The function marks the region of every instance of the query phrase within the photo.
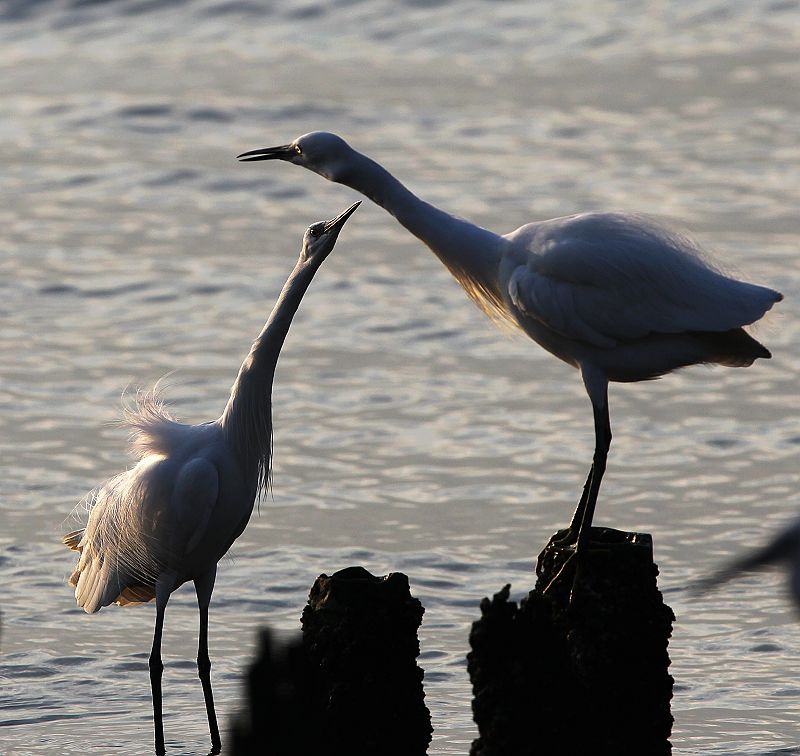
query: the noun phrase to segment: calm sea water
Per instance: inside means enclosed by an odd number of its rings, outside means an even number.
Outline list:
[[[149,753],[152,734],[146,659],[152,631],[153,606],[83,615],[65,583],[75,560],[59,541],[82,494],[126,466],[125,432],[114,424],[125,387],[147,385],[170,371],[166,392],[178,417],[195,422],[218,416],[236,371],[294,261],[305,226],[344,210],[355,193],[285,164],[237,165],[238,151],[281,143],[312,129],[334,130],[380,161],[426,199],[502,233],[532,220],[591,209],[635,209],[681,219],[731,269],[783,291],[787,298],[756,332],[775,355],[747,370],[691,369],[654,383],[611,388],[615,440],[596,522],[653,533],[664,594],[678,616],[671,644],[675,753],[743,755],[793,752],[800,741],[800,629],[778,573],[747,577],[700,601],[689,601],[684,586],[733,554],[760,544],[798,513],[800,320],[800,6],[793,1],[607,2],[306,2],[287,10],[269,2],[9,1],[0,5],[0,456],[2,630],[0,751],[14,754]],[[238,707],[239,681],[261,624],[293,632],[316,574],[360,563],[377,574],[405,570],[426,611],[421,637],[427,699],[436,729],[431,754],[465,754],[474,736],[464,656],[479,599],[511,581],[516,598],[531,588],[534,555],[571,513],[592,453],[591,412],[577,374],[522,338],[504,338],[474,309],[435,258],[377,207],[364,203],[315,281],[289,335],[276,376],[274,489],[220,568],[212,611],[211,646],[219,714],[227,722]],[[207,732],[194,665],[197,616],[190,586],[169,604],[164,645],[167,741],[171,753],[205,753]]]

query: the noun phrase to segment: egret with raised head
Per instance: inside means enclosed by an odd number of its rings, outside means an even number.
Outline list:
[[[68,582],[74,586],[77,604],[90,614],[112,603],[125,606],[156,600],[155,630],[149,664],[153,704],[156,754],[164,755],[161,678],[163,669],[160,650],[165,609],[171,593],[186,582],[193,581],[199,606],[200,622],[197,664],[205,700],[213,753],[220,753],[221,743],[213,701],[208,650],[208,611],[219,561],[243,531],[251,515],[255,500],[269,483],[272,440],[272,384],[277,361],[293,317],[317,270],[332,250],[342,227],[360,203],[356,203],[332,221],[315,223],[305,232],[299,259],[283,287],[274,308],[240,368],[222,415],[217,420],[197,425],[179,423],[168,413],[154,391],[138,397],[137,406],[126,413],[126,420],[133,433],[132,450],[139,460],[134,467],[110,479],[88,498],[90,509],[85,528],[64,536],[64,543],[79,552],[78,563]]]
[[[608,382],[631,382],[653,379],[682,367],[702,363],[739,367],[751,365],[756,358],[770,358],[770,352],[742,328],[760,319],[783,295],[769,288],[734,279],[718,271],[689,237],[645,215],[622,213],[588,213],[530,223],[502,236],[449,214],[419,199],[382,166],[352,148],[342,138],[327,132],[312,132],[281,146],[248,151],[238,156],[241,161],[283,160],[306,168],[329,180],[355,189],[389,212],[441,260],[473,300],[487,315],[520,329],[554,356],[579,369],[593,408],[595,439],[593,462],[566,538],[581,552],[588,537],[611,440],[608,401]]]

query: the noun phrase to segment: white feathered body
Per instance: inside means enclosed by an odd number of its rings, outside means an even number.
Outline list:
[[[548,351],[595,377],[594,382],[647,380],[688,365],[704,362],[743,367],[770,353],[741,328],[761,318],[782,296],[776,291],[733,279],[715,269],[690,239],[648,216],[632,213],[587,213],[528,224],[503,236],[451,215],[421,200],[378,163],[358,152],[337,135],[326,132],[310,132],[283,146],[247,152],[238,157],[247,161],[279,159],[295,163],[364,194],[393,215],[401,225],[426,244],[447,267],[476,304],[493,319],[520,328]]]
[[[762,317],[782,297],[778,292],[728,277],[711,265],[694,241],[649,216],[635,213],[587,213],[527,224],[502,236],[450,215],[420,200],[378,164],[354,151],[336,136],[317,133],[300,138],[304,155],[318,146],[343,153],[338,163],[350,162],[350,170],[336,169],[337,179],[372,198],[435,253],[474,301],[492,320],[520,328],[551,353],[586,372],[588,367],[612,381],[638,381],[657,377],[680,367],[704,362],[743,367],[770,353],[741,329]]]
[[[76,602],[90,614],[113,602],[123,605],[154,599],[157,581],[173,590],[188,580],[203,581],[247,525],[258,493],[268,486],[272,445],[271,394],[276,363],[293,317],[318,267],[332,248],[336,237],[323,234],[315,243],[315,254],[307,251],[314,238],[307,232],[301,254],[264,326],[242,364],[220,419],[195,426],[174,421],[157,397],[157,389],[137,397],[136,407],[126,412],[126,422],[133,432],[132,450],[139,462],[131,469],[111,479],[87,499],[90,509],[86,527],[64,537],[65,544],[81,553],[69,583],[75,587]],[[357,205],[339,217],[346,220]]]
[[[198,425],[186,425],[172,420],[157,403],[148,403],[127,415],[136,434],[132,447],[140,459],[134,467],[112,478],[91,496],[87,527],[68,536],[64,540],[81,554],[71,579],[78,605],[90,614],[113,602],[123,605],[152,600],[156,578],[167,570],[176,576],[176,587],[201,575],[226,553],[247,524],[253,508],[258,480],[255,469],[248,474],[242,469],[219,421]]]
[[[657,377],[682,366],[707,362],[738,366],[749,365],[757,357],[769,357],[769,352],[740,328],[756,321],[782,296],[776,291],[727,277],[706,262],[698,248],[688,239],[646,216],[609,213],[589,213],[528,224],[502,238],[496,279],[508,313],[522,330],[547,350],[576,367],[591,363],[613,381],[637,381]]]
[[[585,381],[590,371],[598,388],[609,381],[635,381],[655,378],[679,367],[705,362],[736,366],[750,365],[757,357],[770,357],[769,352],[741,328],[755,322],[782,297],[777,291],[728,278],[705,261],[699,249],[691,240],[645,215],[620,213],[587,213],[528,224],[502,237],[422,201],[381,165],[355,150],[336,134],[318,131],[300,136],[288,145],[245,152],[239,158],[248,161],[279,159],[299,165],[364,194],[395,217],[401,225],[427,245],[446,266],[476,304],[493,319],[520,328],[547,350],[582,370]]]

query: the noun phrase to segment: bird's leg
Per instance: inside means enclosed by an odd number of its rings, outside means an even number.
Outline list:
[[[207,714],[212,745],[211,754],[219,754],[221,750],[221,741],[216,716],[210,677],[211,663],[208,652],[208,610],[216,576],[216,564],[209,572],[194,581],[199,605],[200,621],[197,663],[199,676],[202,686]]]
[[[592,468],[588,482],[589,490],[578,532],[577,551],[587,544],[600,486],[606,467],[607,457],[612,437],[609,418],[607,396],[600,406],[594,405],[595,436],[595,448]]]
[[[152,648],[148,663],[150,676],[153,707],[155,742],[155,751],[158,756],[163,756],[166,752],[163,729],[162,710],[162,694],[161,681],[163,670],[163,665],[161,657],[161,646],[163,625],[165,610],[171,591],[172,583],[168,585],[160,579],[156,584],[156,620]]]
[[[583,366],[582,376],[593,407],[595,434],[595,448],[592,465],[579,503],[569,527],[569,532],[564,540],[568,544],[575,538],[575,551],[569,555],[543,592],[546,593],[558,582],[568,565],[575,559],[576,563],[573,584],[573,593],[582,561],[586,551],[598,494],[604,472],[612,435],[610,425],[607,390],[608,382],[604,374],[590,366]]]
[[[552,586],[558,582],[565,570],[575,556],[577,549],[577,543],[586,508],[588,498],[594,471],[594,465],[592,465],[583,488],[581,498],[574,513],[566,534],[566,535],[554,542],[565,547],[571,547],[574,543],[576,551],[573,551],[566,559],[556,574],[550,580],[547,585],[543,590],[543,593],[548,593]]]
[[[576,542],[575,555],[577,561],[571,599],[575,592],[575,587],[578,581],[582,563],[587,549],[595,509],[600,486],[606,467],[607,457],[612,437],[608,408],[607,387],[603,393],[602,400],[598,403],[591,394],[593,407],[595,430],[595,448],[588,495],[579,528]]]
[[[568,528],[568,532],[562,541],[569,543],[577,541],[577,537],[580,530],[580,526],[583,520],[595,466],[592,465],[584,485],[581,497]]]

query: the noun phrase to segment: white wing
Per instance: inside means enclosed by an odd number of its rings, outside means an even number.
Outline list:
[[[181,561],[198,545],[207,530],[212,511],[217,501],[219,484],[217,469],[203,458],[193,459],[180,468],[173,488],[170,484],[169,465],[158,455],[150,455],[132,469],[111,479],[97,492],[86,528],[68,535],[64,542],[81,553],[69,583],[75,587],[76,602],[90,614],[113,602],[125,604],[151,600],[154,596],[153,586],[162,570],[169,566],[180,568]]]
[[[181,538],[185,539],[183,547],[183,554],[188,554],[193,551],[206,533],[211,514],[217,502],[219,489],[219,477],[216,467],[205,459],[198,457],[188,462],[182,467],[178,476],[172,498],[172,506],[177,516]]]
[[[725,277],[703,261],[694,243],[645,217],[613,214],[586,214],[524,227],[506,237],[516,246],[524,244],[527,252],[510,274],[507,289],[512,302],[522,315],[534,318],[565,337],[607,348],[654,333],[679,333],[689,331],[724,331],[744,326],[760,318],[781,296],[775,291]]]

